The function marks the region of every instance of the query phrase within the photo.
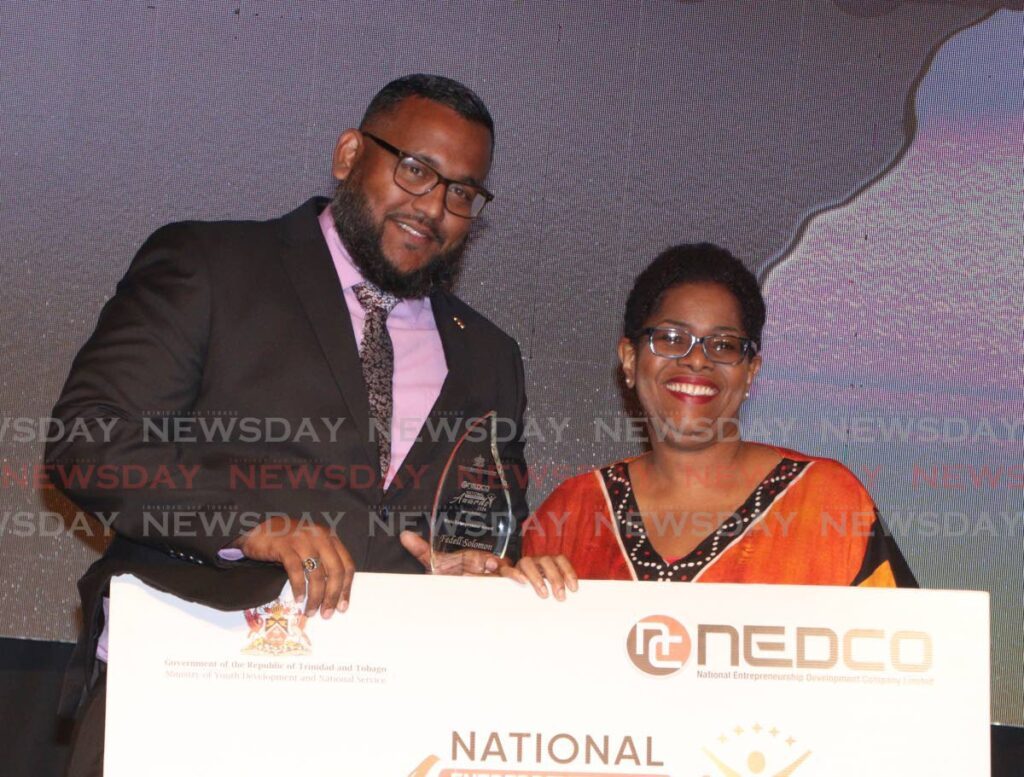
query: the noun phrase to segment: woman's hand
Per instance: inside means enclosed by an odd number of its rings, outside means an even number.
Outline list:
[[[578,590],[578,578],[571,564],[563,554],[556,556],[528,556],[521,559],[515,566],[502,566],[499,573],[504,577],[509,577],[521,583],[529,582],[541,599],[549,596],[548,586],[558,601],[564,601],[566,588],[574,592]]]

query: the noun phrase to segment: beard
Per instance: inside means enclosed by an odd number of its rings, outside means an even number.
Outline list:
[[[438,254],[422,267],[406,272],[399,271],[383,252],[381,241],[384,224],[375,224],[365,195],[350,179],[338,183],[329,206],[340,237],[353,261],[365,279],[384,291],[403,299],[423,298],[435,290],[449,290],[453,285],[461,268],[461,260],[467,244],[465,239],[451,248]]]

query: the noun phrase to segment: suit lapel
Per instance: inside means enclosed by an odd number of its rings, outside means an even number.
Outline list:
[[[326,204],[325,200],[313,199],[285,218],[286,242],[282,255],[283,264],[320,345],[338,388],[349,410],[350,420],[362,439],[366,455],[366,461],[376,466],[378,459],[377,449],[369,434],[369,408],[359,355],[348,309],[345,303],[339,279],[317,219],[318,214]]]

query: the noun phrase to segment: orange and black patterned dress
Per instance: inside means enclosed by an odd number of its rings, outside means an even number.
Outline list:
[[[664,559],[652,546],[634,496],[626,460],[580,475],[559,485],[523,527],[523,555],[565,555],[581,579],[603,579],[733,583],[793,584],[887,587],[916,587],[916,579],[881,520],[870,496],[851,471],[835,460],[812,457],[784,449],[776,449],[783,458],[726,521],[681,559]]]

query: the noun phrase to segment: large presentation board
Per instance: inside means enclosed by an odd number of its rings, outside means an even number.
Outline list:
[[[227,774],[414,775],[418,777],[618,775],[876,775],[983,775],[989,770],[988,600],[987,593],[776,586],[696,585],[587,581],[565,602],[543,600],[509,580],[359,574],[349,611],[333,618],[303,620],[287,598],[254,611],[227,613],[189,604],[126,576],[113,581],[106,759],[107,777]]]

